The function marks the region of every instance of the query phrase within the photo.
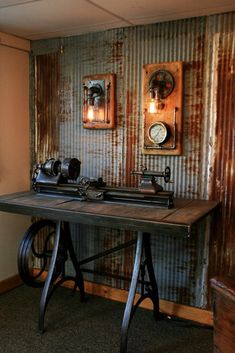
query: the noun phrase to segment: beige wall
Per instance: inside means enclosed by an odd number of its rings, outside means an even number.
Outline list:
[[[29,163],[29,56],[28,52],[30,45],[28,41],[9,35],[0,32],[0,195],[10,193],[26,190],[30,188]],[[20,240],[29,223],[29,217],[3,213],[0,213],[0,281],[9,278],[17,273],[17,253]]]

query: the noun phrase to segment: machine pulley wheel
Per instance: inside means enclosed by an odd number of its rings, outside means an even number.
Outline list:
[[[53,249],[56,226],[55,222],[48,220],[41,220],[32,224],[25,233],[20,245],[18,255],[18,268],[19,274],[24,283],[32,287],[42,287],[44,284],[44,276],[42,276],[48,268],[52,254]],[[53,275],[53,280],[55,280],[60,274],[62,270],[62,266],[67,258],[67,252],[64,247],[62,243],[59,245],[59,249],[54,272]]]

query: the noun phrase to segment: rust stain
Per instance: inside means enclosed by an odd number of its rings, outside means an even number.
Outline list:
[[[132,115],[133,111],[133,98],[134,94],[128,90],[127,89],[126,96],[126,149],[125,163],[126,177],[126,186],[133,186],[134,179],[131,173],[133,169],[134,171],[135,165],[135,161],[136,157],[134,149],[136,145],[138,140],[137,137],[137,125],[136,118]]]
[[[197,49],[196,49],[198,53],[201,52],[199,53],[203,53],[205,45],[205,35],[200,35],[202,36],[198,36],[197,39],[196,46],[197,44]]]
[[[124,276],[130,279],[133,265],[133,247],[128,247],[130,248],[123,249],[118,252],[109,255],[103,258],[95,263],[95,269],[101,272],[108,273],[114,275]],[[110,249],[120,244],[128,241],[133,238],[133,232],[127,231],[123,231],[114,229],[100,228],[99,230],[100,234],[99,237],[102,238],[103,236],[103,245],[102,250]],[[113,279],[108,276],[105,279],[105,283],[111,286],[113,285],[113,282],[115,282],[115,286],[121,287],[121,279]],[[129,283],[125,281],[124,284],[124,289],[129,289]]]
[[[113,61],[117,61],[121,59],[123,56],[123,42],[119,40],[118,40],[112,43],[112,59]]]
[[[198,71],[201,66],[201,62],[200,61],[192,60],[192,61],[184,63],[184,70],[187,71],[195,70]]]
[[[107,61],[108,63],[115,64],[116,68],[116,73],[119,77],[119,79],[121,79],[123,75],[123,60],[124,56],[123,49],[123,40],[119,38],[120,39],[114,40],[116,41],[111,42],[111,50],[110,57]],[[109,45],[110,48],[110,42],[108,45]]]
[[[77,93],[73,92],[71,88],[71,82],[67,79],[68,80],[63,79],[60,83],[60,110],[58,118],[59,118],[60,122],[65,122],[72,119],[71,101],[71,97],[73,97],[75,99],[77,97],[75,97]]]
[[[202,116],[202,112],[196,114],[196,112],[195,110],[193,116],[190,117],[189,121],[188,138],[191,138],[195,140],[193,141],[199,140],[201,136],[201,126]]]
[[[120,181],[119,176],[116,170],[115,166],[117,166],[117,161],[120,159],[118,147],[119,145],[118,131],[119,130],[115,129],[113,131],[112,129],[112,133],[111,144],[112,142],[111,149],[111,154],[112,152],[111,161],[111,167],[110,165],[111,172],[110,179],[112,179],[112,182],[113,186],[118,186],[120,185]]]
[[[187,287],[180,286],[180,288],[178,288],[177,295],[179,301],[182,302],[187,302],[187,299],[190,298],[194,299],[195,298],[195,294],[193,293],[191,293],[190,289]]]
[[[40,161],[42,161],[49,157],[57,155],[59,149],[58,124],[58,115],[59,99],[58,93],[59,85],[59,57],[57,52],[52,54],[42,55],[36,57],[36,65],[37,71],[35,87],[36,87],[36,108],[37,106],[36,127],[37,140],[36,153]]]
[[[217,106],[216,143],[215,152],[215,157],[213,169],[213,176],[211,184],[210,198],[220,200],[223,204],[222,208],[219,228],[221,232],[215,232],[212,262],[215,269],[215,273],[222,274],[232,273],[230,274],[235,275],[235,251],[232,250],[235,242],[235,178],[235,106],[234,102],[235,88],[234,70],[235,64],[235,58],[232,49],[232,41],[228,40],[220,44],[218,55],[219,57],[217,75],[218,73]]]
[[[73,131],[68,131],[68,145],[64,146],[60,140],[60,147],[66,153],[73,151],[80,153],[79,148],[89,143],[90,135],[95,142],[84,157],[84,162],[91,168],[97,165],[93,162],[99,160],[105,163],[103,167],[105,180],[114,185],[136,186],[137,181],[130,173],[142,159],[147,167],[156,168],[166,160],[170,162],[170,166],[180,171],[174,171],[180,174],[178,185],[174,186],[176,193],[190,197],[198,197],[197,183],[203,183],[200,167],[201,157],[201,132],[200,128],[203,117],[203,84],[204,64],[207,58],[203,56],[206,42],[204,36],[197,36],[194,25],[190,26],[173,25],[169,28],[164,24],[153,26],[154,31],[143,32],[138,30],[139,37],[130,36],[128,29],[126,39],[121,32],[113,32],[112,36],[90,35],[94,40],[89,39],[85,36],[74,40],[73,44],[68,42],[69,52],[60,71],[65,71],[66,76],[60,83],[59,60],[56,54],[38,57],[37,109],[38,113],[36,123],[37,156],[42,160],[50,156],[55,156],[59,149],[59,123],[66,121],[73,126],[71,120],[73,113],[78,125],[79,140]],[[184,65],[186,74],[184,99],[187,113],[184,135],[187,154],[174,160],[171,158],[161,159],[151,156],[141,157],[140,135],[139,116],[138,110],[141,106],[134,89],[140,90],[140,72],[142,63],[159,59],[169,56],[171,61],[175,56],[175,44],[181,45],[182,34],[194,41],[192,51],[184,52],[184,45],[177,47],[178,55],[190,59]],[[216,97],[218,114],[216,131],[217,139],[216,147],[211,143],[212,153],[216,148],[216,156],[211,172],[212,178],[210,198],[223,201],[222,219],[223,231],[218,231],[219,225],[214,225],[212,245],[211,255],[212,271],[235,273],[235,248],[234,221],[235,209],[234,170],[235,166],[234,127],[235,120],[234,105],[234,53],[222,42],[219,52],[219,61],[218,74],[215,78],[219,85]],[[98,131],[89,135],[80,128],[80,111],[72,112],[70,108],[80,93],[73,89],[84,73],[89,74],[93,70],[114,70],[117,75],[117,127],[105,135]],[[108,259],[104,266],[107,270],[111,268],[113,273],[125,271],[128,276],[132,266],[132,248],[126,249],[122,264],[118,258]],[[117,233],[101,229],[102,237],[98,245],[108,247],[116,244],[116,235],[128,240],[132,235],[131,233]],[[174,288],[168,289],[179,295],[179,301],[187,303],[192,294],[187,288],[179,289],[178,281]],[[186,265],[192,267],[189,278],[195,277],[195,262],[196,254],[189,252],[193,262]],[[161,46],[156,38],[162,38],[163,47],[168,53],[161,52]],[[156,55],[152,53],[153,43],[156,48]],[[155,36],[160,25],[161,35]],[[201,34],[201,25],[195,28]],[[72,55],[78,56],[72,63]],[[58,89],[62,90],[58,97]],[[226,33],[221,33],[223,39]],[[102,42],[104,36],[107,42]],[[136,42],[130,42],[136,37]],[[73,45],[75,51],[70,51]],[[183,265],[179,270],[185,270]]]
[[[186,75],[186,83],[188,78],[192,94],[187,96],[185,102],[187,106],[189,113],[188,123],[186,125],[186,138],[188,146],[192,149],[185,160],[185,169],[190,178],[194,176],[195,178],[200,172],[201,148],[201,144],[203,113],[203,83],[204,59],[203,55],[204,51],[204,36],[198,36],[196,39],[196,59],[190,61],[185,63],[184,67]],[[187,188],[187,193],[196,199],[199,195],[199,190],[189,184]]]
[[[116,254],[111,255],[113,256],[107,256],[102,259],[101,266],[102,271],[113,274],[117,274],[118,268],[118,263],[119,262],[115,261],[115,256]],[[104,243],[103,241],[104,250],[110,249],[111,248],[117,245],[118,244],[114,244],[114,239],[117,239],[119,231],[117,230],[111,230],[103,229],[104,235]],[[108,281],[108,284],[111,285],[112,283],[112,279],[109,277],[107,277],[106,281]]]

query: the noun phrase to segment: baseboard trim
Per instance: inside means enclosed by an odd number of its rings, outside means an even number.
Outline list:
[[[176,303],[164,300],[160,300],[160,311],[170,316],[175,316],[184,319],[196,322],[204,325],[213,326],[213,315],[211,311],[189,306]],[[100,296],[107,299],[125,303],[128,295],[128,291],[119,289],[104,285],[91,282],[85,281],[85,292],[91,294],[95,295]],[[140,307],[147,309],[152,310],[153,306],[150,299],[147,299],[141,303]],[[67,281],[62,285],[68,288],[73,288],[75,282],[71,281]],[[136,294],[135,302],[139,299],[140,295]]]
[[[164,300],[160,300],[160,311],[170,316],[174,316],[196,322],[202,324],[212,326],[213,324],[213,316],[211,311],[206,310],[184,305],[179,304],[172,302]],[[126,302],[128,294],[128,291],[110,287],[108,286],[91,282],[85,281],[85,290],[87,293],[103,297],[112,300],[122,302]],[[152,310],[153,306],[150,299],[147,299],[141,303],[140,307],[147,309]],[[67,281],[63,284],[69,288],[73,288],[74,282]],[[136,294],[135,302],[139,299],[140,295]]]
[[[164,300],[160,300],[160,311],[170,316],[175,316],[184,319],[196,322],[204,325],[213,326],[213,314],[211,311],[190,306],[180,304]],[[95,295],[111,300],[125,303],[128,295],[128,291],[111,287],[106,285],[94,283],[95,282],[84,281],[85,288],[85,292],[89,294]],[[152,303],[150,299],[146,299],[141,303],[140,307],[147,309],[152,310]],[[69,288],[74,288],[74,281],[65,281],[62,286]],[[45,279],[47,273],[43,273],[41,278]],[[140,295],[136,294],[135,302],[139,299]],[[39,272],[35,268],[35,273]]]
[[[19,275],[18,274],[13,276],[12,276],[4,280],[0,281],[0,294],[2,294],[15,288],[19,286],[23,283]]]

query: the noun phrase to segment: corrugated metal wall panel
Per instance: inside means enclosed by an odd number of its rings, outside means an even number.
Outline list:
[[[125,125],[126,137],[124,141],[126,165],[126,176],[127,184],[133,185],[135,179],[129,175],[130,171],[144,164],[147,168],[164,170],[165,166],[169,165],[173,172],[174,185],[169,185],[169,188],[173,189],[176,195],[182,197],[198,197],[199,183],[198,175],[200,167],[200,140],[201,136],[200,131],[200,122],[202,118],[202,88],[199,81],[202,80],[204,47],[203,44],[203,38],[205,34],[205,20],[197,21],[194,19],[190,20],[172,22],[149,26],[129,28],[125,29],[126,44],[126,48],[125,52],[126,56],[125,87],[126,97]],[[142,68],[144,64],[158,62],[166,62],[169,61],[185,61],[184,76],[185,91],[184,100],[184,155],[179,157],[161,156],[149,156],[141,154],[142,140]]]
[[[143,165],[150,169],[164,170],[167,164],[172,170],[174,184],[167,184],[166,189],[174,190],[176,197],[203,198],[218,196],[218,185],[214,172],[219,175],[222,167],[226,171],[233,167],[232,154],[234,150],[233,139],[229,147],[224,144],[222,150],[217,149],[218,132],[222,129],[224,140],[234,138],[224,132],[234,128],[234,105],[231,92],[234,88],[229,75],[226,79],[225,84],[218,89],[218,83],[222,72],[227,76],[235,67],[227,62],[234,59],[234,44],[231,46],[234,29],[234,13],[151,25],[125,28],[67,38],[33,42],[32,47],[37,63],[37,92],[51,84],[55,92],[43,97],[41,109],[45,111],[46,120],[50,120],[46,110],[52,94],[56,95],[56,87],[59,92],[59,102],[53,105],[54,126],[48,123],[44,139],[41,133],[40,144],[35,145],[37,159],[48,156],[53,152],[57,157],[77,156],[82,162],[82,175],[97,177],[102,175],[107,184],[133,186],[137,186],[138,180],[129,172]],[[182,156],[151,156],[142,154],[142,68],[144,64],[169,61],[184,61],[184,151]],[[192,239],[175,239],[169,235],[159,234],[153,237],[153,252],[161,297],[191,305],[204,306],[206,301],[204,282],[207,275],[207,262],[205,258],[209,251],[205,249],[204,227],[198,229],[197,235]],[[117,73],[117,127],[113,130],[83,130],[81,114],[82,90],[81,82],[83,76],[99,73]],[[108,229],[89,228],[82,226],[74,226],[73,233],[80,233],[74,238],[76,245],[82,244],[79,254],[80,258],[89,253],[88,249],[102,249],[113,245],[117,242],[132,237],[131,233]],[[124,261],[117,255],[94,265],[96,269],[110,268],[114,273],[129,273],[132,265],[132,251],[126,250]],[[235,208],[231,197],[234,183],[227,171],[226,186],[226,213]],[[227,48],[226,62],[223,56],[217,58],[217,48]],[[105,279],[106,283],[123,288],[127,285],[113,280]],[[37,108],[36,132],[40,131],[40,121]],[[56,140],[53,134],[58,134],[59,138],[58,149],[54,148]],[[224,122],[224,112],[231,117]],[[228,166],[227,155],[232,159]],[[224,91],[229,99],[223,99]],[[51,63],[58,57],[55,66]],[[215,105],[222,100],[224,105]],[[45,59],[40,58],[42,54],[46,54]],[[217,255],[219,247],[215,245]],[[220,72],[216,67],[220,64]],[[57,54],[47,54],[51,51]],[[221,192],[220,198],[225,197]],[[89,279],[97,280],[94,276]]]
[[[58,118],[59,114],[59,96],[58,92],[59,82],[59,68],[58,53],[54,53],[52,54],[36,56],[36,65],[35,67],[37,79],[35,89],[35,108],[36,112],[35,117],[35,147],[37,158],[37,160],[42,161],[49,157],[53,156],[57,157],[59,146],[59,139],[58,135],[59,127],[59,122]]]
[[[214,96],[214,122],[215,126],[213,158],[211,164],[211,170],[209,188],[209,197],[221,200],[223,205],[222,212],[222,229],[220,234],[218,233],[215,239],[217,245],[214,249],[214,263],[219,273],[224,274],[230,273],[232,276],[235,272],[235,177],[235,105],[234,101],[235,93],[235,13],[224,15],[220,15],[216,21],[210,23],[210,32],[214,44],[213,59],[216,64],[213,69],[212,74],[215,84],[215,90],[210,94]]]

